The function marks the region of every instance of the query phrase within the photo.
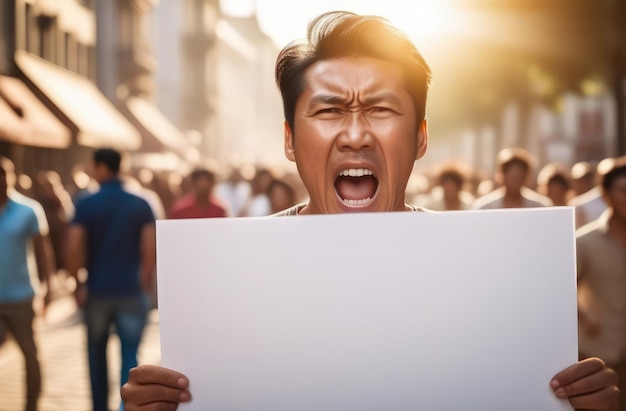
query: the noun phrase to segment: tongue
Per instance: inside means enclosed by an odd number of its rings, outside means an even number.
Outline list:
[[[377,181],[373,176],[351,177],[347,177],[339,176],[335,183],[335,187],[340,197],[345,200],[361,200],[373,197],[376,191]]]

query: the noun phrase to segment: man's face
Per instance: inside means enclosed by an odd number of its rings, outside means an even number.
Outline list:
[[[309,67],[305,74],[306,85],[296,104],[293,131],[285,124],[285,152],[288,159],[295,161],[310,198],[309,204],[302,210],[302,214],[326,214],[348,212],[405,211],[404,197],[406,186],[415,160],[423,156],[427,147],[427,122],[418,120],[413,100],[406,88],[400,67],[377,59],[363,57],[322,60]]]
[[[525,185],[527,178],[528,174],[528,170],[523,164],[513,163],[506,166],[503,175],[503,183],[507,190],[513,191],[517,191],[521,189],[521,187]]]
[[[562,184],[558,182],[553,182],[548,184],[547,189],[546,195],[552,200],[555,205],[561,205],[566,203],[567,201],[568,188]]]
[[[205,196],[209,195],[212,191],[214,185],[213,180],[208,177],[204,176],[200,176],[192,183],[194,191],[198,196]]]
[[[612,182],[611,187],[605,194],[605,199],[609,205],[613,208],[614,215],[622,219],[622,220],[626,220],[626,176],[619,176]]]

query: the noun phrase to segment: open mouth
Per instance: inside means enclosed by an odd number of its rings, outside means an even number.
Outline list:
[[[348,205],[363,205],[369,203],[376,193],[378,186],[378,181],[373,172],[368,169],[345,169],[339,173],[335,181],[335,191],[344,203]]]

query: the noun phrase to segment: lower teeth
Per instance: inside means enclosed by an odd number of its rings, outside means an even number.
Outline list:
[[[346,204],[353,205],[360,205],[365,204],[371,200],[370,196],[369,198],[358,200],[345,199],[343,200]]]

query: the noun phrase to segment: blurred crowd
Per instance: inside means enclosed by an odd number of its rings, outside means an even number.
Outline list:
[[[438,163],[429,170],[419,170],[414,173],[407,188],[407,202],[435,211],[551,206],[575,206],[577,228],[599,217],[606,208],[598,180],[597,170],[603,162],[581,161],[569,167],[559,163],[549,163],[539,167],[534,156],[522,148],[507,148],[498,153],[494,176],[485,176],[472,169],[468,163],[454,160]],[[297,174],[276,168],[246,164],[242,166],[222,166],[198,167],[185,176],[173,171],[155,171],[143,168],[122,173],[121,177],[127,190],[143,197],[149,202],[157,219],[176,218],[253,217],[270,215],[306,200],[306,193]],[[60,252],[64,227],[72,217],[76,200],[83,195],[97,191],[99,185],[88,172],[86,166],[79,165],[65,182],[55,170],[41,170],[36,175],[20,174],[15,176],[15,191],[40,203],[44,209],[51,229],[51,238],[58,267],[63,268],[63,258]],[[13,170],[12,161],[5,157],[4,161]]]
[[[431,170],[414,173],[407,187],[407,202],[435,211],[555,206],[574,206],[576,229],[600,217],[607,207],[602,195],[600,176],[598,172],[609,159],[597,162],[578,162],[570,167],[557,163],[548,163],[540,167],[533,155],[522,148],[506,148],[497,154],[495,175],[488,177],[482,176],[462,161],[449,161],[436,164]],[[254,217],[271,215],[306,200],[306,192],[297,174],[267,167],[247,164],[242,166],[198,167],[185,176],[176,173],[137,169],[119,174],[126,190],[142,197],[149,203],[156,219],[231,217]],[[89,164],[76,166],[72,178],[64,181],[55,170],[41,170],[35,175],[19,174],[9,179],[15,192],[38,202],[45,212],[52,247],[55,272],[62,274],[65,267],[63,248],[67,229],[72,218],[76,201],[82,197],[98,190],[98,183],[89,172]],[[11,159],[3,158],[2,163],[10,174],[14,169]]]
[[[614,158],[607,158],[599,162],[581,161],[569,167],[559,163],[547,163],[539,168],[535,157],[526,150],[519,148],[508,148],[500,151],[497,156],[495,174],[489,178],[484,178],[467,164],[460,161],[452,161],[438,164],[428,173],[414,176],[407,191],[407,201],[437,211],[558,206],[575,206],[575,225],[577,229],[600,217],[607,207],[602,195],[601,184],[602,172]]]
[[[407,190],[407,202],[435,211],[552,206],[575,206],[576,229],[600,217],[607,207],[603,197],[597,170],[602,168],[603,162],[579,162],[570,167],[557,163],[548,163],[539,168],[534,156],[522,148],[507,148],[497,154],[495,175],[485,178],[461,161],[450,161],[437,164],[430,171],[413,174]],[[150,205],[156,219],[177,218],[254,217],[271,215],[305,200],[306,193],[298,175],[263,166],[244,165],[238,166],[197,168],[185,176],[172,172],[156,172],[145,168],[122,173],[121,177],[127,190],[144,198]],[[64,181],[55,170],[41,170],[35,175],[15,174],[14,191],[41,203],[48,221],[56,271],[61,272],[65,268],[62,250],[68,225],[74,212],[74,204],[81,196],[98,191],[98,182],[87,172],[88,164],[76,167],[70,180]],[[4,158],[3,163],[10,172],[14,169],[10,159]]]

